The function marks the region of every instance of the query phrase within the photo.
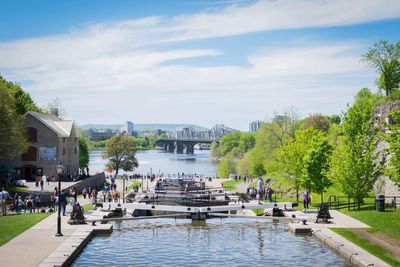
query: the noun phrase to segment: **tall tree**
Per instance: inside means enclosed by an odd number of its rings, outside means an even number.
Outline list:
[[[134,148],[135,146],[134,141],[132,137],[123,135],[124,136],[114,136],[109,139],[106,144],[106,148],[102,158],[108,159],[108,164],[106,165],[115,171],[117,176],[120,169],[122,169],[125,171],[133,171],[134,167],[138,167],[138,163],[136,157]]]
[[[362,56],[362,60],[372,66],[376,70],[379,75],[378,82],[378,86],[388,95],[395,89],[399,89],[400,79],[400,41],[394,44],[392,44],[385,40],[381,40],[373,45],[367,53]]]
[[[319,133],[312,136],[309,149],[308,148],[307,152],[304,157],[304,165],[302,170],[303,182],[305,186],[315,192],[319,193],[321,196],[321,200],[323,203],[323,193],[325,189],[329,187],[332,183],[328,177],[329,165],[329,161],[332,151],[332,147],[325,136],[324,137],[320,131]]]
[[[88,146],[87,141],[88,143],[86,136],[82,135],[79,139],[79,164],[81,169],[86,168],[88,167],[89,161],[89,153]]]
[[[25,130],[23,124],[23,120],[22,116],[18,115],[16,108],[16,101],[12,93],[8,90],[2,81],[0,84],[0,160],[11,159],[24,153],[27,151],[29,143],[27,142]]]
[[[320,114],[313,114],[315,115],[311,115],[304,119],[304,127],[305,129],[312,128],[323,132],[326,133],[328,132],[330,126],[330,122],[328,118]]]
[[[228,178],[230,174],[235,174],[236,172],[236,164],[231,152],[224,157],[223,158],[218,165],[218,175],[219,177]]]
[[[382,166],[378,159],[377,145],[380,140],[377,130],[373,124],[373,115],[376,99],[368,89],[362,89],[355,98],[355,102],[348,110],[343,119],[343,135],[333,153],[331,165],[331,177],[337,181],[343,192],[354,198],[360,204],[361,198],[371,191],[375,182],[381,173]]]
[[[34,102],[31,97],[29,93],[25,91],[17,84],[10,82],[6,80],[1,76],[0,77],[0,87],[7,91],[11,93],[15,100],[15,109],[17,114],[22,116],[23,115],[28,111],[36,111],[40,112],[42,111]]]
[[[293,140],[281,148],[278,153],[278,159],[280,162],[284,173],[288,180],[295,189],[296,191],[296,198],[299,202],[299,188],[304,184],[303,179],[303,170],[305,163],[305,157],[310,147],[310,143],[314,135],[320,134],[319,132],[313,128],[297,131]]]

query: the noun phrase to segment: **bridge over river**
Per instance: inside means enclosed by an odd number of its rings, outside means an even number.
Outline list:
[[[194,152],[194,146],[197,144],[209,144],[213,142],[219,142],[219,140],[215,139],[207,139],[195,138],[189,139],[167,138],[163,138],[156,141],[156,146],[160,147],[167,151],[172,152],[180,153],[193,154]]]

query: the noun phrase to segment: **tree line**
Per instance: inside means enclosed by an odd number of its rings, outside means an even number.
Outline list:
[[[371,192],[374,184],[381,175],[385,174],[395,182],[400,183],[400,112],[398,108],[400,104],[400,42],[392,44],[386,41],[379,41],[371,47],[367,53],[361,59],[375,68],[378,75],[377,86],[382,91],[374,94],[367,88],[361,89],[354,98],[354,103],[341,115],[324,116],[320,114],[315,114],[299,120],[298,115],[292,109],[281,116],[275,116],[269,121],[264,123],[259,131],[255,134],[237,132],[223,137],[219,144],[212,144],[212,155],[220,159],[218,167],[218,174],[222,177],[227,177],[232,173],[236,173],[242,176],[259,176],[266,175],[287,182],[295,192],[298,201],[300,188],[305,187],[321,195],[322,201],[325,190],[334,183],[338,184],[342,192],[353,198],[359,203],[364,196]],[[375,114],[378,106],[386,105],[396,107],[387,114],[389,123],[384,120],[377,123]],[[377,144],[386,144],[386,149],[380,149]]]

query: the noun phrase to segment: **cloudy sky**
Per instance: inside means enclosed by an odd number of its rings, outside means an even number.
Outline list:
[[[25,90],[29,91],[39,105],[43,106],[59,97],[69,116],[80,124],[91,123],[121,123],[127,120],[143,123],[192,123],[207,127],[220,123],[242,130],[247,130],[249,121],[270,118],[275,112],[280,113],[293,107],[303,116],[314,113],[337,114],[344,110],[360,87],[368,87],[376,91],[374,71],[360,61],[360,56],[376,41],[384,39],[394,42],[400,40],[400,0],[306,0],[302,1],[288,0],[242,1],[238,0],[124,1],[59,1],[45,0],[37,1],[3,0],[0,15],[0,73],[8,80],[20,83]]]

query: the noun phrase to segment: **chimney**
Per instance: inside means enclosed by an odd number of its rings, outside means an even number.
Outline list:
[[[58,117],[59,115],[59,113],[58,108],[51,108],[50,110],[50,114],[55,116]]]

